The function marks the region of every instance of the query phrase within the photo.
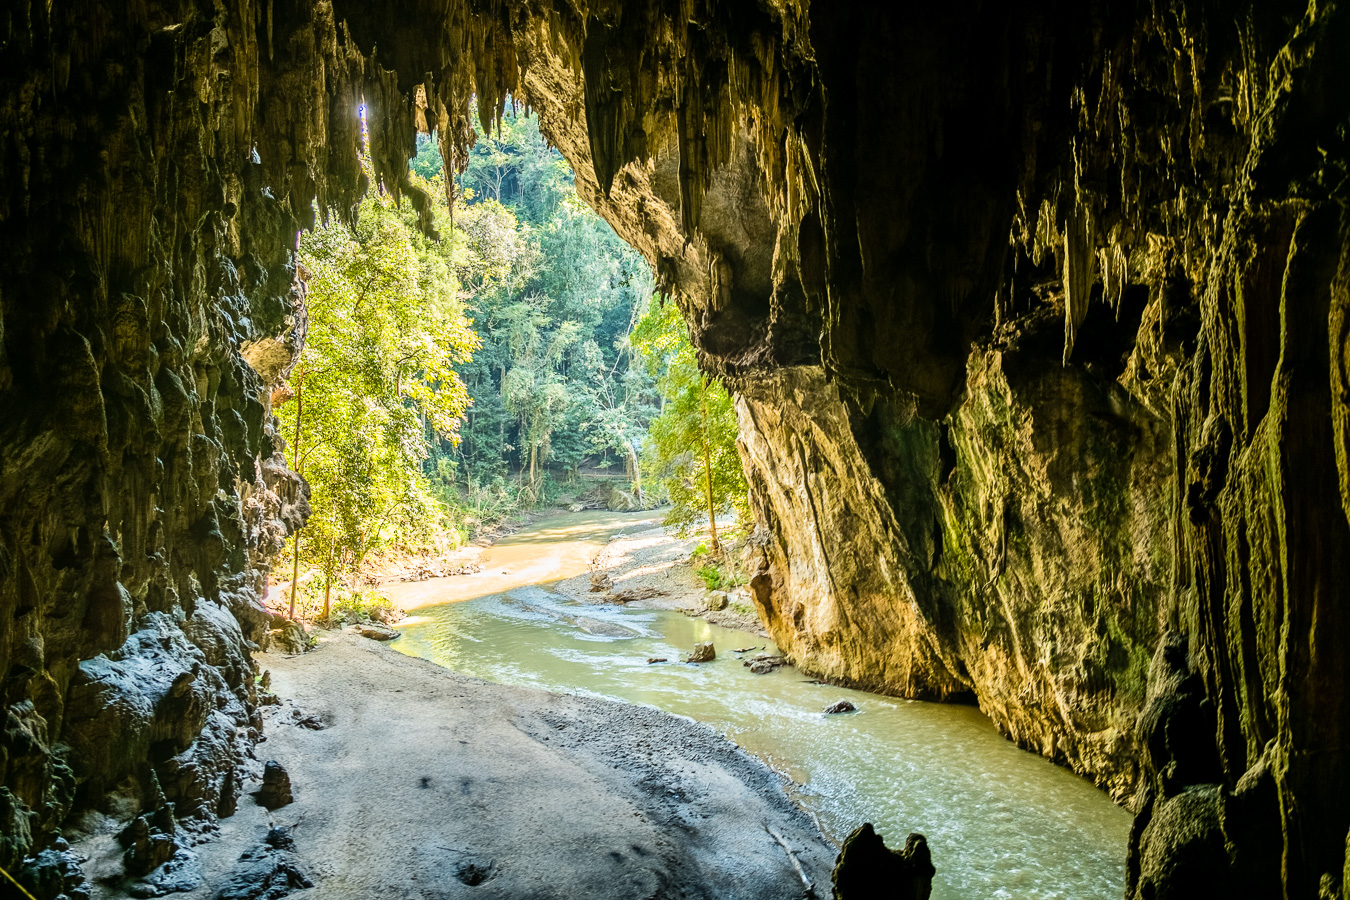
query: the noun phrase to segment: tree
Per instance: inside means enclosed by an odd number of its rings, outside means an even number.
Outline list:
[[[300,361],[290,378],[290,395],[276,410],[293,442],[293,467],[310,481],[312,517],[296,537],[295,563],[305,558],[325,574],[326,602],[334,580],[344,573],[355,573],[370,550],[396,540],[406,543],[429,539],[442,517],[423,472],[433,434],[453,441],[470,399],[455,366],[466,363],[478,342],[463,311],[448,247],[432,244],[415,229],[410,210],[396,210],[386,197],[371,196],[362,205],[355,233],[335,224],[302,237],[301,260],[308,273],[308,334]]]
[[[507,110],[498,133],[483,136],[468,155],[463,206],[456,210],[459,275],[482,348],[461,372],[474,402],[453,462],[468,494],[517,470],[521,502],[544,501],[550,475],[572,480],[584,465],[606,466],[617,455],[636,490],[640,471],[637,451],[658,401],[652,378],[633,361],[627,338],[652,288],[648,264],[576,195],[569,168],[539,133],[536,119]]]
[[[696,354],[674,303],[667,302],[651,303],[633,334],[633,344],[640,350],[665,402],[662,411],[651,424],[646,453],[648,470],[660,481],[673,505],[664,522],[685,532],[704,514],[709,518],[711,551],[720,552],[716,514],[733,511],[742,524],[749,519],[747,483],[736,446],[737,424],[732,398],[721,383],[698,370]]]

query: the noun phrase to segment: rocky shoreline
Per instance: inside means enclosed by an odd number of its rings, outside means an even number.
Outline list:
[[[767,638],[768,634],[755,612],[745,587],[727,591],[709,591],[696,574],[690,558],[704,538],[702,532],[683,538],[673,535],[654,518],[644,518],[611,537],[608,543],[592,560],[590,573],[566,579],[552,586],[553,590],[585,603],[622,603],[640,608],[672,609],[703,618],[717,625],[758,634]]]
[[[475,897],[579,897],[800,898],[804,877],[826,892],[836,849],[782,791],[785,779],[705,726],[647,708],[484,683],[402,654],[353,633],[324,633],[316,650],[294,658],[271,652],[257,657],[277,698],[264,706],[266,742],[258,744],[253,776],[235,814],[197,846],[179,851],[174,874],[182,898],[250,897],[361,898],[377,896],[444,898],[472,885]],[[97,898],[158,895],[154,884],[122,879],[123,848],[109,819],[75,842]],[[271,812],[277,789],[260,792],[265,760],[287,770],[295,799]]]

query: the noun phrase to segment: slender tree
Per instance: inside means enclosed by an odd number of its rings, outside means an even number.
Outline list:
[[[660,415],[652,422],[646,450],[648,472],[660,481],[673,506],[665,517],[666,523],[686,531],[705,514],[709,519],[711,551],[717,552],[722,548],[715,519],[719,513],[734,512],[740,522],[748,521],[747,483],[736,446],[737,422],[732,398],[721,384],[698,370],[696,355],[674,303],[652,303],[633,333],[633,341],[658,383],[664,402]]]

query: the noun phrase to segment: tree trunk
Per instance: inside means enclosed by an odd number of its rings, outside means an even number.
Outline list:
[[[710,536],[710,552],[715,555],[720,554],[720,546],[715,518],[715,509],[712,479],[710,444],[708,439],[706,399],[707,387],[705,382],[701,402],[701,417],[703,454],[704,458],[706,491],[709,518]]]
[[[296,378],[296,401],[297,405],[293,455],[294,467],[297,475],[301,475],[301,425],[303,409],[302,400],[303,381],[302,376]],[[293,573],[290,596],[289,613],[289,618],[294,619],[298,587],[298,573],[300,561],[301,535],[299,528],[295,535],[294,548]]]
[[[326,622],[330,619],[330,603],[333,574],[333,559],[335,551],[336,540],[336,536],[334,536],[330,545],[330,551],[327,564],[325,576],[325,591],[323,605],[323,621]]]
[[[537,446],[531,443],[529,463],[529,477],[530,491],[532,499],[537,501],[536,464],[538,450]]]
[[[293,557],[293,572],[290,596],[289,613],[289,618],[294,619],[295,613],[298,583],[298,576],[300,556],[301,540],[301,533],[298,529],[294,538]]]
[[[624,448],[626,456],[626,466],[635,496],[640,505],[642,501],[642,493],[640,477],[640,462],[637,453],[629,443],[625,443]]]

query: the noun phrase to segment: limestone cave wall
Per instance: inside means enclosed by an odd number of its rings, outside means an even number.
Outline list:
[[[436,129],[447,160],[463,159],[472,101],[486,121],[507,95],[529,104],[576,170],[579,189],[647,258],[685,316],[706,370],[735,389],[761,559],[751,592],[776,641],[808,672],[901,696],[976,701],[1011,738],[1092,777],[1138,812],[1129,858],[1132,897],[1192,896],[1238,885],[1272,896],[1339,895],[1350,815],[1345,656],[1350,493],[1349,324],[1350,14],[1333,4],[1243,0],[909,5],[794,0],[328,1],[215,5],[183,0],[112,10],[95,3],[17,4],[4,28],[0,233],[10,251],[0,277],[0,663],[8,714],[0,758],[5,863],[49,836],[69,810],[118,790],[223,813],[252,727],[246,646],[266,629],[255,604],[270,551],[303,516],[303,488],[284,469],[266,398],[303,335],[303,291],[294,274],[295,233],[321,215],[347,216],[368,180],[357,158],[363,105],[374,181],[419,206],[427,200],[405,182],[415,129]],[[127,740],[87,754],[110,727]]]

